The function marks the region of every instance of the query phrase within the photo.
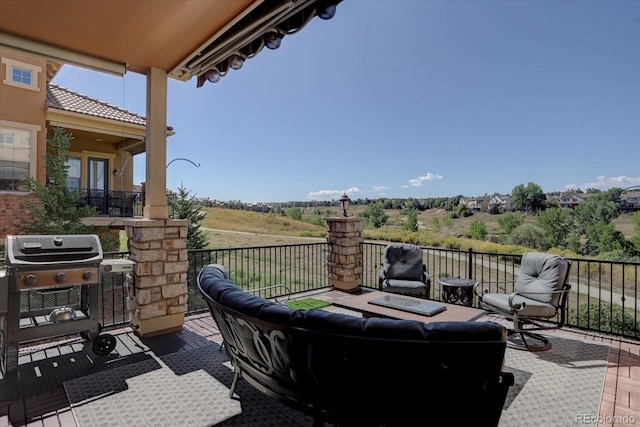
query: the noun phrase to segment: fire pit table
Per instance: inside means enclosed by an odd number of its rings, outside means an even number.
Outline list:
[[[441,286],[441,296],[443,301],[451,304],[455,304],[459,303],[471,307],[473,304],[473,288],[477,281],[471,279],[455,278],[442,278],[438,281]]]

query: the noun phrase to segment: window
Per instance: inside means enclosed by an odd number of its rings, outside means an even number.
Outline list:
[[[15,82],[20,83],[31,86],[32,76],[32,71],[15,67],[14,67],[12,71],[12,80]]]
[[[68,189],[80,189],[81,181],[81,158],[77,157],[70,157],[67,161],[67,165],[69,166],[66,184]]]
[[[42,68],[34,65],[25,63],[7,58],[2,58],[2,64],[5,64],[6,70],[4,84],[23,88],[36,91],[39,91],[38,82],[38,73],[42,73]]]
[[[35,175],[35,155],[35,143],[37,139],[37,133],[41,128],[38,126],[30,125],[0,120],[0,191],[25,192],[29,191],[26,183],[27,177]]]

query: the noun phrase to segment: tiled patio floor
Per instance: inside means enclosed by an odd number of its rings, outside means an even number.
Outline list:
[[[166,354],[222,342],[222,338],[208,312],[196,315],[188,316],[182,331],[160,337],[145,339],[143,346],[128,327],[107,332],[117,336],[117,358],[98,358],[86,349],[83,340],[75,337],[42,344],[21,348],[20,366],[34,373],[31,379],[26,374],[18,384],[10,384],[5,380],[0,381],[0,385],[5,389],[3,396],[10,396],[0,402],[0,426],[77,426],[62,384],[67,380],[138,361],[152,352],[156,355]],[[553,333],[568,339],[584,340],[608,344],[610,348],[606,378],[602,396],[599,418],[586,425],[611,426],[640,425],[640,342],[625,341],[609,336],[564,328]],[[331,301],[347,298],[351,295],[338,291],[313,292],[312,297]],[[57,361],[72,353],[85,356],[86,360],[79,356],[73,370],[59,366]],[[508,325],[503,319],[488,314],[483,320],[488,319]],[[17,398],[13,398],[7,387],[15,387]],[[343,310],[329,307],[334,310]]]

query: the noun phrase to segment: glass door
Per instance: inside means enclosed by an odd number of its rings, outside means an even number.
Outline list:
[[[90,205],[95,206],[98,214],[103,215],[108,215],[108,209],[107,197],[108,191],[108,160],[99,158],[88,158],[88,170],[87,189],[90,201]]]

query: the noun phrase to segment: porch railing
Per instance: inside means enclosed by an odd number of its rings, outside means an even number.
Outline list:
[[[212,263],[222,263],[228,270],[232,279],[241,287],[248,290],[286,283],[294,294],[329,287],[327,268],[328,243],[236,248],[189,251],[189,263],[188,280],[190,313],[207,310],[197,291],[195,278],[202,267]],[[640,263],[618,262],[571,258],[572,263],[569,282],[572,286],[567,312],[568,325],[587,330],[631,338],[640,339]],[[469,278],[480,281],[507,281],[518,277],[521,255],[491,253],[424,247],[424,260],[432,277],[431,298],[437,300],[442,297],[438,279],[444,277]],[[106,326],[128,322],[123,276],[119,273],[102,275],[101,323]],[[363,287],[378,289],[378,270],[385,243],[363,243]],[[108,253],[108,257],[124,257],[127,253]],[[511,292],[514,288],[510,286],[499,291]],[[267,298],[273,295],[261,294]],[[497,291],[496,286],[489,291]]]
[[[127,217],[142,216],[143,212],[143,193],[139,192],[115,190],[97,190],[79,189],[81,197],[77,203],[82,206],[90,206],[95,208],[97,216],[120,217]]]

